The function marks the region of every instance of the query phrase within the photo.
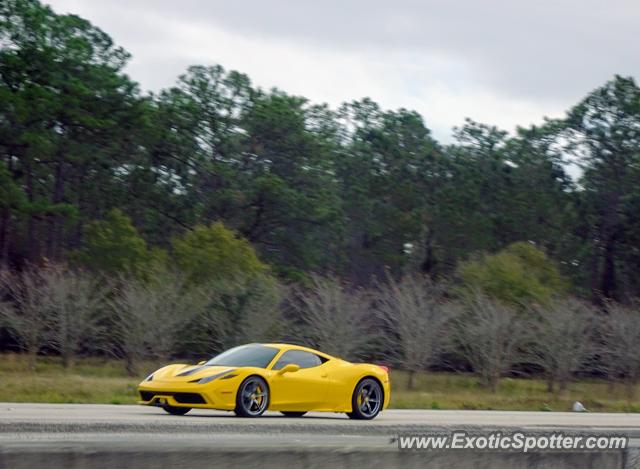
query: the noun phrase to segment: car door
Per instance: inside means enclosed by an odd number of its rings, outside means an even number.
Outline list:
[[[327,385],[327,374],[324,368],[325,359],[313,353],[301,350],[289,350],[281,355],[272,368],[273,375],[270,381],[271,401],[270,408],[277,410],[302,411],[317,409],[323,409],[327,407],[326,400],[328,390]],[[288,364],[296,364],[301,368],[297,371],[280,374],[277,372]]]

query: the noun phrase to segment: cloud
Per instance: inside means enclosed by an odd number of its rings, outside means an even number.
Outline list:
[[[246,73],[261,87],[275,86],[318,102],[338,103],[367,96],[390,108],[405,107],[420,111],[438,138],[449,140],[451,126],[461,124],[466,116],[510,129],[540,121],[544,115],[556,116],[615,73],[640,77],[640,43],[637,39],[637,26],[640,22],[640,3],[635,0],[539,0],[535,3],[500,0],[466,1],[424,0],[386,1],[238,0],[233,2],[198,0],[169,1],[115,0],[108,1],[52,0],[52,7],[59,12],[74,12],[94,22],[134,55],[127,71],[147,89],[157,90],[171,85],[189,64],[220,64]]]

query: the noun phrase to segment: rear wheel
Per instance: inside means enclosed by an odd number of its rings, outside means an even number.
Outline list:
[[[172,415],[184,415],[189,412],[192,408],[184,407],[177,407],[164,404],[162,407],[166,412]]]
[[[269,401],[269,391],[265,380],[258,376],[250,376],[243,381],[240,386],[236,398],[236,406],[235,410],[236,415],[244,417],[257,417],[263,414],[267,409]]]
[[[365,378],[358,383],[354,391],[352,398],[352,411],[346,414],[353,419],[373,419],[381,410],[383,402],[383,392],[379,382],[371,378]]]
[[[281,412],[284,416],[289,417],[301,417],[307,413],[308,412],[300,411],[283,411]]]

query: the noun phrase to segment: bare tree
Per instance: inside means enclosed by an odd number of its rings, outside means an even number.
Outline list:
[[[184,277],[174,274],[164,273],[149,281],[137,279],[121,279],[120,285],[112,301],[114,316],[117,322],[114,327],[113,333],[125,358],[127,370],[132,375],[137,374],[137,363],[140,359],[149,357],[166,360],[174,350],[179,336],[179,331],[195,317],[203,312],[209,301],[208,296],[200,289],[188,289]]]
[[[37,268],[29,267],[21,273],[1,272],[0,277],[0,284],[6,298],[5,302],[0,305],[0,315],[16,339],[29,356],[30,366],[33,366],[37,354],[44,345],[60,352],[65,368],[73,363],[75,355],[81,346],[95,341],[100,331],[98,324],[100,310],[103,306],[108,288],[105,280],[98,281],[92,276],[84,272],[70,270],[63,266],[50,265]]]
[[[580,370],[588,359],[594,355],[595,351],[594,337],[595,323],[595,312],[591,306],[575,298],[554,301],[549,307],[536,307],[531,311],[533,328],[532,333],[533,348],[532,361],[543,367],[547,375],[549,393],[553,391],[557,382],[560,391],[565,390],[574,373]]]
[[[521,314],[509,307],[480,293],[476,293],[467,299],[465,303],[461,305],[456,318],[452,323],[452,335],[457,350],[468,362],[480,377],[483,383],[495,392],[502,376],[513,369],[513,365],[520,359],[522,347],[529,336],[528,332],[529,326]]]
[[[602,326],[602,332],[603,346],[601,351],[607,372],[612,377],[620,377],[625,380],[629,397],[635,397],[635,389],[640,377],[640,304],[636,301],[630,308],[617,303],[608,303],[607,308],[607,314],[604,318]]]
[[[21,348],[28,355],[29,369],[35,369],[36,359],[38,353],[46,341],[46,333],[49,326],[47,318],[44,312],[48,299],[46,290],[43,286],[42,279],[36,270],[29,268],[20,273],[12,273],[7,270],[0,272],[0,320],[15,339]]]
[[[94,344],[102,332],[100,325],[101,315],[105,307],[106,297],[110,290],[109,282],[103,278],[98,279],[89,273],[67,269],[61,266],[49,266],[40,271],[41,287],[44,291],[44,300],[43,311],[47,316],[49,324],[49,345],[60,353],[65,369],[74,363],[76,354],[83,345],[88,348]]]
[[[383,328],[386,347],[393,359],[409,372],[408,389],[414,389],[416,372],[425,369],[434,363],[442,347],[445,333],[444,326],[450,316],[450,310],[445,303],[445,291],[443,287],[422,276],[404,277],[399,283],[390,277],[385,284],[378,284],[378,294],[376,298],[376,305]]]
[[[251,277],[239,278],[208,284],[206,288],[210,301],[209,307],[202,317],[203,321],[210,323],[212,327],[218,330],[220,343],[224,348],[242,343],[251,342],[267,341],[275,338],[279,335],[281,328],[281,304],[283,293],[283,289],[275,280],[264,277]]]
[[[359,289],[348,290],[338,279],[313,275],[310,287],[298,287],[293,289],[291,303],[293,311],[302,325],[301,330],[297,334],[309,344],[329,353],[348,359],[357,358],[358,354],[370,338],[369,329],[371,317],[369,296],[366,291]]]

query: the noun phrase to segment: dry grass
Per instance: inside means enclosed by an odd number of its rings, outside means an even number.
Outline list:
[[[71,368],[64,370],[58,357],[39,357],[36,370],[32,372],[27,370],[27,361],[22,355],[6,354],[0,357],[0,401],[5,402],[89,403],[120,404],[135,403],[137,384],[151,371],[157,368],[156,364],[148,363],[140,367],[145,372],[135,378],[127,376],[123,363],[118,361],[90,358],[80,360]]]
[[[626,412],[640,412],[640,401],[627,398],[626,389],[619,385],[612,386],[607,382],[595,380],[572,383],[567,392],[561,395],[547,393],[545,382],[535,379],[503,379],[495,395],[480,386],[476,378],[469,375],[445,373],[423,373],[416,377],[417,390],[407,391],[407,373],[394,370],[391,375],[393,390],[391,406],[395,408],[528,410],[541,411],[569,411],[574,401],[579,400],[591,411]],[[158,367],[158,363],[146,363],[141,366],[141,375],[133,378],[126,375],[123,362],[93,358],[80,359],[72,369],[64,370],[58,357],[40,357],[35,372],[28,371],[25,357],[14,354],[0,355],[0,401],[5,402],[93,403],[116,404],[135,404],[137,384],[150,372]]]
[[[584,380],[570,384],[567,391],[560,393],[548,393],[545,381],[537,379],[518,379],[506,378],[501,380],[496,393],[492,393],[486,388],[479,384],[477,378],[471,375],[446,373],[422,373],[416,379],[416,391],[407,391],[407,374],[402,372],[393,372],[392,377],[392,406],[396,408],[468,409],[479,410],[570,411],[574,402],[579,400],[589,411],[602,412],[640,412],[640,400],[628,398],[626,387],[619,384],[612,385],[603,380]]]

